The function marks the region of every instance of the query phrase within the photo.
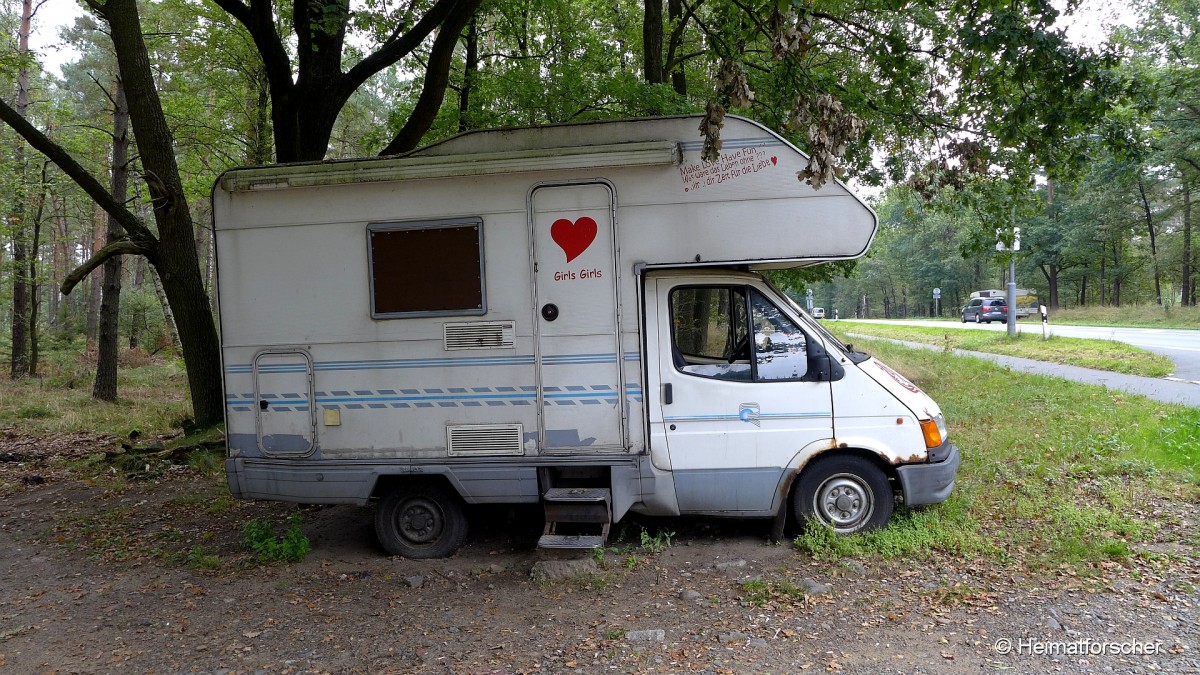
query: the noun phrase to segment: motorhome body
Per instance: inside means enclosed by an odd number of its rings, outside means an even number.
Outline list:
[[[231,492],[240,497],[316,503],[379,503],[375,526],[386,551],[413,557],[448,556],[466,537],[462,504],[545,503],[548,519],[542,546],[600,546],[610,524],[631,511],[655,515],[700,514],[767,518],[812,517],[844,533],[879,526],[891,515],[894,493],[910,504],[939,502],[949,495],[959,462],[936,403],[889,367],[843,346],[755,272],[863,255],[877,228],[874,213],[838,182],[816,191],[796,179],[807,158],[786,141],[752,121],[727,117],[720,159],[702,161],[697,116],[471,132],[402,157],[232,170],[219,178],[213,197]]]

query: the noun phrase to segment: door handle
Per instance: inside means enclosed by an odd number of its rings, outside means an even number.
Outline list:
[[[673,388],[671,383],[666,383],[662,385],[662,401],[664,405],[670,405],[673,401]]]

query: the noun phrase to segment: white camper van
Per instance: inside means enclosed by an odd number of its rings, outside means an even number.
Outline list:
[[[750,120],[726,117],[720,160],[702,162],[697,116],[470,132],[400,157],[229,170],[218,180],[213,193],[230,487],[237,497],[324,504],[377,502],[376,533],[387,552],[414,558],[450,556],[466,539],[466,504],[543,503],[546,511],[545,548],[602,546],[610,524],[630,512],[654,515],[700,514],[772,519],[780,535],[787,519],[814,519],[846,534],[885,525],[896,503],[928,505],[948,498],[960,461],[937,404],[893,369],[840,343],[756,272],[862,256],[876,231],[876,215],[840,183],[815,191],[795,177],[807,158],[782,138]]]

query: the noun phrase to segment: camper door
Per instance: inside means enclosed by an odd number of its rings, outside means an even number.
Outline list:
[[[623,425],[625,403],[618,335],[614,233],[614,192],[606,182],[535,186],[530,199],[533,252],[533,306],[535,311],[540,449],[544,451],[617,451],[627,447]]]

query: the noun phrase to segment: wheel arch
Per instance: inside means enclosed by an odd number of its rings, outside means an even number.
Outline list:
[[[410,486],[421,485],[434,485],[440,487],[457,496],[462,503],[467,503],[459,486],[448,474],[441,473],[421,474],[382,474],[377,477],[370,494],[371,500],[378,500],[394,490]]]
[[[776,515],[773,530],[773,538],[782,539],[783,531],[789,523],[794,525],[791,506],[794,492],[800,483],[800,479],[815,462],[829,457],[848,456],[858,457],[870,462],[882,471],[888,480],[894,495],[901,490],[898,474],[894,465],[878,452],[858,446],[849,446],[821,449],[807,449],[798,453],[790,464],[792,468],[784,473],[777,488],[774,506]]]

